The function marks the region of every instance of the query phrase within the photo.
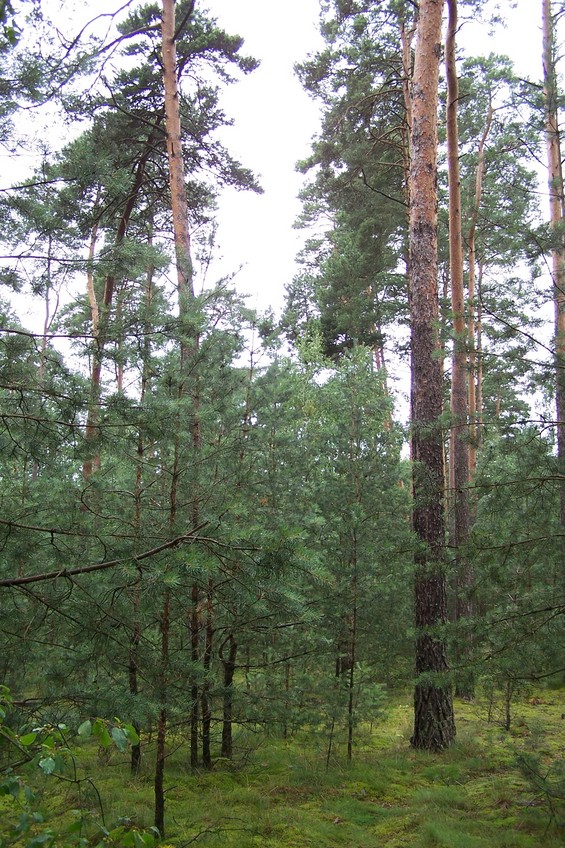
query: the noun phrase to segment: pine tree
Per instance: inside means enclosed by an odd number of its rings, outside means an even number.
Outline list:
[[[443,0],[426,0],[420,3],[412,91],[411,164],[410,185],[410,254],[409,265],[412,357],[411,438],[414,501],[413,514],[414,529],[419,541],[416,563],[415,587],[416,649],[415,723],[411,743],[415,748],[442,750],[454,743],[455,727],[444,637],[438,632],[447,616],[443,498],[442,378],[438,356],[437,322],[438,315],[437,272],[437,117],[440,45]]]

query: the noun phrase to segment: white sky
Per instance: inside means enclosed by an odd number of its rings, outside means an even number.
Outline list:
[[[231,153],[258,174],[264,190],[264,195],[229,190],[224,194],[219,211],[217,259],[211,268],[207,284],[226,274],[237,271],[236,284],[239,291],[251,294],[250,305],[263,310],[271,305],[277,312],[282,307],[285,287],[296,271],[295,258],[303,242],[304,234],[291,228],[301,209],[297,196],[304,178],[294,170],[296,161],[309,155],[311,139],[319,128],[318,107],[303,91],[293,71],[294,64],[322,47],[322,41],[318,31],[319,0],[286,0],[282,3],[271,0],[197,0],[200,6],[208,9],[228,33],[241,35],[245,40],[243,51],[261,61],[259,69],[227,89],[223,97],[224,110],[236,123],[225,130],[222,137]],[[539,76],[541,69],[541,0],[518,0],[516,9],[506,8],[508,23],[493,39],[488,38],[485,29],[465,22],[458,42],[471,44],[466,53],[483,54],[493,51],[510,54],[519,73]],[[117,0],[100,0],[97,11],[116,8]],[[80,5],[80,13],[90,18],[94,7]],[[66,0],[70,12],[77,0]]]
[[[260,175],[264,196],[230,192],[222,200],[219,216],[218,252],[224,259],[215,263],[211,272],[219,275],[241,268],[235,280],[239,291],[252,293],[250,304],[262,309],[272,306],[277,310],[283,305],[284,287],[296,273],[295,258],[305,236],[291,227],[301,209],[297,196],[304,178],[295,171],[296,161],[309,155],[310,141],[319,128],[318,107],[304,92],[293,72],[293,65],[323,45],[318,30],[319,0],[288,0],[284,3],[266,0],[202,0],[222,27],[245,38],[244,50],[262,62],[259,69],[226,92],[224,102],[227,114],[235,118],[235,125],[224,136],[231,152]],[[508,54],[515,63],[518,73],[539,76],[541,72],[541,2],[534,0],[518,0],[514,10],[509,2],[504,4],[508,24],[490,38],[485,27],[466,22],[461,29],[459,43],[469,45],[465,51],[477,55],[493,52]]]
[[[293,65],[323,45],[318,29],[319,0],[287,0],[283,3],[265,0],[207,0],[206,6],[226,31],[246,38],[242,52],[261,60],[260,68],[229,89],[224,98],[226,112],[235,119],[235,125],[222,135],[230,152],[258,174],[264,191],[263,196],[232,191],[224,196],[219,215],[219,252],[225,259],[214,267],[219,274],[241,269],[237,276],[237,286],[240,291],[254,293],[249,304],[262,309],[282,306],[285,285],[294,275],[294,258],[302,243],[303,236],[291,228],[301,208],[297,196],[303,180],[295,170],[296,161],[308,155],[310,141],[319,126],[317,105],[305,94],[293,72]]]

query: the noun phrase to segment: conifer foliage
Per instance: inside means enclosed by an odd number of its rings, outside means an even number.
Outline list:
[[[554,42],[561,17],[543,0],[545,83],[518,79],[505,56],[467,57],[454,48],[458,14],[491,8],[489,2],[329,0],[320,4],[324,48],[297,66],[298,78],[322,111],[321,130],[298,167],[305,177],[299,226],[308,234],[281,318],[256,315],[226,279],[212,280],[216,205],[224,187],[261,192],[252,163],[239,163],[222,143],[222,89],[259,68],[239,37],[228,33],[194,0],[127,5],[72,32],[57,30],[40,4],[5,4],[0,19],[0,141],[10,150],[32,145],[20,112],[32,105],[68,129],[1,198],[0,403],[0,683],[22,709],[21,728],[62,724],[97,733],[131,741],[131,771],[154,781],[154,825],[163,837],[167,828],[167,764],[174,745],[192,772],[244,756],[250,733],[313,737],[326,764],[354,757],[360,734],[386,710],[387,690],[414,691],[413,747],[439,753],[455,742],[453,694],[502,703],[506,728],[512,725],[514,695],[530,680],[560,679],[563,589],[562,261],[563,189],[558,149],[561,105]],[[547,142],[551,219],[540,222],[535,162]],[[555,341],[543,334],[537,309],[544,297],[555,305]],[[410,413],[407,427],[394,394],[410,368]],[[446,81],[441,76],[445,10],[450,19]],[[550,285],[539,274],[547,258],[553,271]],[[556,397],[556,416],[544,407]]]

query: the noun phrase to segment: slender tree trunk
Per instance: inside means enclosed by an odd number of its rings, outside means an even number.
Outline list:
[[[138,671],[139,667],[139,646],[141,638],[141,624],[140,615],[142,568],[138,565],[138,578],[133,588],[132,599],[132,612],[133,628],[129,653],[129,684],[130,692],[135,698],[139,693]],[[150,327],[149,318],[153,293],[153,280],[154,268],[151,263],[147,270],[146,281],[143,356],[140,395],[140,407],[144,404],[149,378],[151,346],[149,331]],[[136,534],[140,539],[142,530],[143,463],[145,450],[143,429],[140,427],[137,440],[136,453],[135,504],[134,522]],[[138,774],[140,769],[142,753],[141,742],[131,746],[131,774]],[[140,724],[135,719],[134,726],[139,736],[140,730]],[[152,245],[152,234],[150,232],[147,244]]]
[[[44,316],[40,350],[39,357],[39,389],[44,390],[46,357],[48,337],[49,331],[57,311],[58,297],[56,299],[56,303],[55,308],[52,313],[51,305],[52,285],[51,275],[52,265],[52,236],[50,235],[48,239],[47,258],[45,274]],[[31,471],[31,480],[37,480],[40,472],[40,465],[37,459],[34,459]]]
[[[207,589],[206,598],[206,613],[205,642],[203,656],[203,671],[204,675],[201,698],[202,710],[202,763],[204,768],[212,769],[211,744],[211,732],[212,714],[210,700],[210,679],[213,642],[213,585],[210,579]]]
[[[131,695],[137,698],[139,691],[138,679],[139,657],[139,647],[141,636],[140,609],[141,593],[140,583],[142,576],[142,570],[138,567],[138,578],[133,588],[132,599],[132,609],[133,627],[129,651],[129,690]],[[130,766],[131,773],[136,776],[139,772],[141,767],[142,753],[141,742],[132,745],[131,751]],[[138,720],[134,718],[133,725],[139,737],[141,728]]]
[[[237,652],[238,646],[232,634],[228,637],[229,648],[228,655],[226,659],[221,655],[224,673],[223,678],[223,718],[222,733],[221,754],[222,758],[231,759],[233,754],[233,682],[235,673]]]
[[[175,0],[162,0],[162,40],[163,74],[165,98],[166,133],[169,175],[174,234],[179,301],[182,319],[193,296],[193,271],[191,255],[191,243],[188,222],[188,212],[182,144],[179,92],[177,78],[175,15]],[[190,16],[195,4],[193,0],[185,18],[185,22]]]
[[[176,40],[178,33],[175,21],[175,0],[162,0],[162,48],[167,152],[169,171],[169,182],[174,235],[181,334],[180,353],[180,368],[181,374],[179,392],[180,398],[184,395],[188,361],[198,348],[197,333],[191,325],[191,307],[194,298],[191,244],[188,222],[188,212],[183,155],[180,113],[180,96],[177,77]],[[195,583],[192,588],[190,629],[192,672],[190,729],[191,743],[191,766],[196,767],[198,763],[198,686],[196,672],[198,657],[199,627],[199,594],[198,587]],[[175,470],[179,473],[179,446],[177,437],[175,449]],[[195,4],[193,0],[186,12],[182,25],[190,18]],[[195,518],[197,499],[195,495],[191,518]],[[198,417],[194,407],[194,421]]]
[[[124,292],[122,287],[116,300],[116,321],[118,329],[116,340],[116,388],[119,393],[123,393],[124,371],[124,343],[122,326],[123,316]]]
[[[155,808],[154,823],[161,836],[165,835],[164,821],[165,807],[164,780],[166,749],[165,751],[167,724],[167,681],[169,653],[170,605],[170,591],[166,589],[161,622],[161,647],[160,670],[160,709],[158,722],[156,756],[154,790]]]
[[[357,639],[357,564],[356,541],[354,537],[354,542],[355,548],[353,561],[352,588],[352,605],[350,629],[350,643],[349,652],[351,660],[348,677],[348,724],[347,757],[348,761],[351,762],[353,750],[354,710],[355,665],[356,661]]]
[[[194,300],[193,272],[182,142],[182,134],[180,110],[180,95],[177,76],[176,39],[178,35],[175,20],[175,0],[162,0],[162,47],[167,149],[169,172],[169,182],[174,234],[181,337],[180,351],[181,357],[181,378],[179,394],[184,395],[188,364],[198,351],[199,342],[197,333],[191,321],[191,306]],[[190,622],[191,666],[190,759],[192,768],[198,767],[198,749],[199,689],[197,671],[199,656],[200,617],[199,612],[199,586],[195,583],[192,589]],[[199,448],[200,440],[199,407],[200,400],[197,382],[193,396],[192,438],[195,451]],[[198,492],[195,482],[192,500],[192,520],[198,524]],[[180,27],[188,21],[194,9],[195,0],[191,0]]]
[[[290,661],[285,663],[285,691],[286,703],[290,705],[291,672],[291,665]],[[285,740],[288,738],[289,732],[288,722],[285,714],[285,719],[283,727],[283,737]]]
[[[477,279],[477,299],[476,340],[476,418],[478,431],[482,433],[483,423],[483,363],[482,340],[482,284],[484,272],[484,265],[482,261],[479,264]]]
[[[412,130],[412,112],[411,83],[413,74],[412,61],[412,44],[415,31],[413,27],[406,29],[406,25],[403,20],[400,31],[402,56],[403,80],[403,95],[405,110],[405,121],[401,124],[402,136],[402,150],[405,200],[409,215],[410,181],[410,138]]]
[[[90,308],[93,340],[98,344],[100,329],[100,309],[94,286],[94,274],[93,267],[98,231],[98,222],[92,226],[89,250],[89,259],[87,267],[87,291]],[[94,370],[96,361],[96,354],[95,352],[91,373],[91,380],[89,402],[85,432],[85,438],[87,442],[92,442],[96,435],[96,425],[98,414],[99,377],[98,372],[95,376]],[[98,467],[99,461],[99,456],[90,456],[83,462],[83,476],[87,480]]]
[[[95,344],[90,379],[90,388],[89,403],[85,428],[85,440],[87,444],[87,457],[83,463],[83,475],[86,481],[100,466],[100,451],[92,444],[98,436],[98,426],[101,395],[101,378],[109,325],[113,302],[116,280],[114,273],[108,274],[105,280],[102,302],[98,302],[95,291],[92,270],[97,233],[97,229],[94,225],[91,235],[87,281],[88,294],[91,311],[93,336]],[[125,203],[117,228],[115,242],[116,248],[122,244],[145,177],[145,170],[148,162],[163,119],[162,115],[156,118],[155,124],[151,130],[142,153],[135,167],[133,182]]]
[[[198,673],[200,630],[200,616],[199,611],[200,595],[199,586],[195,582],[192,587],[190,626],[191,656],[191,676],[192,680],[190,688],[191,697],[190,720],[190,764],[192,769],[196,769],[199,764],[199,696]]]
[[[437,112],[443,0],[420,0],[412,94],[411,166],[410,179],[410,296],[412,371],[411,404],[412,427],[411,440],[414,497],[413,524],[419,543],[415,564],[416,680],[414,696],[415,720],[411,744],[418,749],[443,750],[454,742],[455,732],[451,687],[447,679],[448,667],[444,637],[441,631],[447,616],[445,564],[445,535],[443,501],[443,481],[442,384],[441,365],[438,358],[437,225]]]
[[[469,448],[469,476],[472,481],[476,473],[477,451],[480,440],[480,428],[478,424],[478,355],[479,341],[477,337],[479,326],[478,311],[481,303],[477,303],[476,266],[476,230],[482,198],[482,190],[485,168],[485,152],[486,142],[492,126],[493,112],[492,102],[489,97],[489,106],[484,131],[479,144],[475,188],[474,204],[467,236],[468,260],[468,304],[469,316],[468,333],[469,355],[469,419],[470,425]]]
[[[553,235],[552,258],[552,275],[555,321],[555,342],[557,449],[560,478],[560,520],[562,531],[565,531],[565,231],[565,198],[562,167],[562,160],[558,114],[558,87],[556,70],[555,41],[551,0],[542,0],[543,62],[546,138],[548,169],[548,177],[550,204],[550,224]],[[565,569],[563,569],[563,590],[565,594]],[[565,542],[561,546],[565,554]]]
[[[469,525],[467,504],[468,462],[466,433],[467,427],[466,346],[465,306],[463,272],[463,255],[461,221],[461,203],[458,132],[458,81],[456,63],[457,0],[447,0],[449,15],[446,45],[447,111],[446,118],[449,196],[449,245],[453,339],[451,391],[450,478],[450,487],[454,492],[455,531],[455,545],[466,540]]]
[[[474,582],[473,568],[464,550],[470,530],[469,490],[467,359],[467,330],[465,318],[465,305],[458,128],[458,109],[459,89],[456,62],[456,38],[458,18],[457,0],[447,0],[448,12],[448,24],[446,46],[447,112],[446,116],[449,195],[449,245],[453,331],[452,375],[451,386],[451,414],[449,480],[453,513],[451,542],[455,550],[456,581],[455,617],[457,622],[473,618],[472,593]],[[473,683],[469,674],[457,674],[456,694],[460,697],[473,698]],[[457,659],[459,666],[469,659],[469,642],[464,650],[459,638],[457,650]]]

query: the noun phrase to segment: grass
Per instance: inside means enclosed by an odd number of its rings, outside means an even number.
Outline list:
[[[245,848],[338,848],[343,845],[358,848],[551,848],[565,844],[565,822],[552,819],[542,796],[533,789],[519,769],[516,758],[522,753],[535,754],[542,763],[564,755],[565,741],[559,694],[554,692],[540,703],[525,701],[517,705],[512,733],[486,720],[487,705],[481,701],[456,704],[458,738],[454,748],[438,756],[409,749],[410,710],[406,703],[391,703],[386,719],[371,729],[363,729],[352,765],[336,757],[326,769],[325,741],[304,735],[290,740],[264,739],[243,732],[237,739],[240,763],[218,763],[211,773],[192,773],[187,767],[187,750],[182,746],[172,748],[167,767],[166,844],[185,847],[189,844]],[[95,748],[86,744],[78,753],[78,768],[90,772],[103,799],[105,825],[112,826],[125,814],[140,828],[152,825],[153,782],[151,753],[147,752],[140,777],[131,778],[125,755],[114,754],[106,765],[99,762]],[[88,811],[93,822],[101,822],[97,794],[85,783],[80,797],[74,785],[66,790],[46,779],[44,806],[55,823],[71,819],[71,810],[79,806]],[[11,799],[0,799],[0,821],[8,807]]]

